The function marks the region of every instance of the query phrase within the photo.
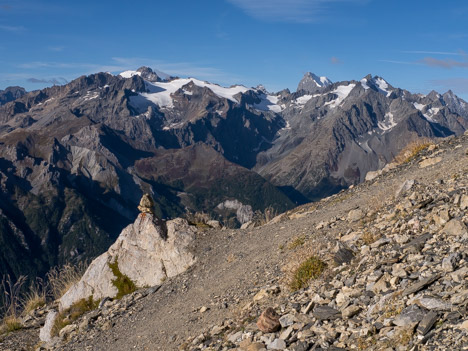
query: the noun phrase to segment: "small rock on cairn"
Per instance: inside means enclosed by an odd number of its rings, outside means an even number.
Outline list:
[[[154,202],[152,198],[149,194],[148,194],[147,193],[143,195],[140,201],[140,203],[138,207],[138,210],[142,213],[154,214]]]
[[[259,329],[263,332],[267,333],[271,333],[276,331],[280,328],[280,324],[279,320],[280,316],[277,314],[273,308],[269,307],[261,314],[257,322],[257,325]]]

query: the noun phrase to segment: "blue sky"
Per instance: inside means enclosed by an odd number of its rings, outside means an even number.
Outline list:
[[[432,88],[442,93],[450,89],[468,101],[468,1],[394,0],[246,0],[90,1],[0,0],[0,89],[13,85],[20,85],[31,90],[71,80],[81,75],[102,71],[118,72],[146,65],[174,75],[195,77],[224,85],[239,83],[248,86],[264,84],[270,92],[288,88],[294,91],[303,74],[308,71],[327,76],[333,81],[360,79],[369,73],[384,77],[390,84],[416,92],[428,93]]]

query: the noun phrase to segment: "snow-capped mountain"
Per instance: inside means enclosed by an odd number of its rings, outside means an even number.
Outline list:
[[[323,76],[319,77],[311,72],[307,72],[299,83],[297,89],[297,91],[302,91],[300,90],[307,92],[312,93],[323,88],[328,86],[332,84],[332,83],[328,78]]]
[[[300,203],[323,197],[364,180],[366,172],[383,168],[410,140],[422,137],[442,137],[463,133],[468,127],[468,105],[450,91],[442,95],[435,92],[426,95],[416,94],[394,87],[382,78],[370,75],[355,81],[332,82],[309,73],[304,76],[296,92],[269,93],[262,87],[250,88],[238,85],[226,87],[192,78],[177,78],[143,67],[116,75],[101,73],[80,77],[67,84],[19,95],[0,107],[0,212],[1,240],[6,243],[0,257],[0,273],[40,275],[56,263],[93,257],[106,249],[123,227],[134,218],[138,202],[145,191],[154,194],[160,216],[173,217],[187,211],[205,211],[233,225],[236,215],[219,210],[218,204],[234,199],[257,210],[272,206],[281,211]],[[113,217],[113,222],[101,220]]]

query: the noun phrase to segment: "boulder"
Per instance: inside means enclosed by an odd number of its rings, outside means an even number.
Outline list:
[[[271,333],[276,331],[280,329],[281,325],[279,319],[280,317],[273,308],[270,307],[265,310],[260,316],[257,322],[257,325],[259,329],[263,332],[267,333]]]
[[[188,251],[188,245],[193,241],[195,229],[186,220],[179,218],[164,223],[156,218],[152,213],[144,212],[137,217],[135,222],[124,229],[114,244],[104,253],[92,262],[79,282],[72,286],[62,297],[59,301],[60,310],[66,309],[79,300],[91,296],[96,300],[106,297],[115,297],[118,291],[111,281],[116,279],[109,265],[117,262],[119,271],[130,278],[137,287],[160,285],[167,277],[171,277],[183,272],[195,262],[193,254]]]

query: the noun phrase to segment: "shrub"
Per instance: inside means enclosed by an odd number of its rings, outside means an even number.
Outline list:
[[[321,260],[315,256],[311,256],[298,267],[295,271],[293,275],[292,279],[290,283],[290,288],[293,292],[303,288],[307,286],[308,282],[312,279],[318,278],[326,268],[326,263]]]
[[[117,257],[113,263],[108,263],[108,265],[116,279],[112,280],[112,284],[117,288],[118,292],[116,298],[119,299],[126,295],[134,292],[137,288],[133,281],[129,277],[124,274],[120,272],[118,265],[118,259]]]

